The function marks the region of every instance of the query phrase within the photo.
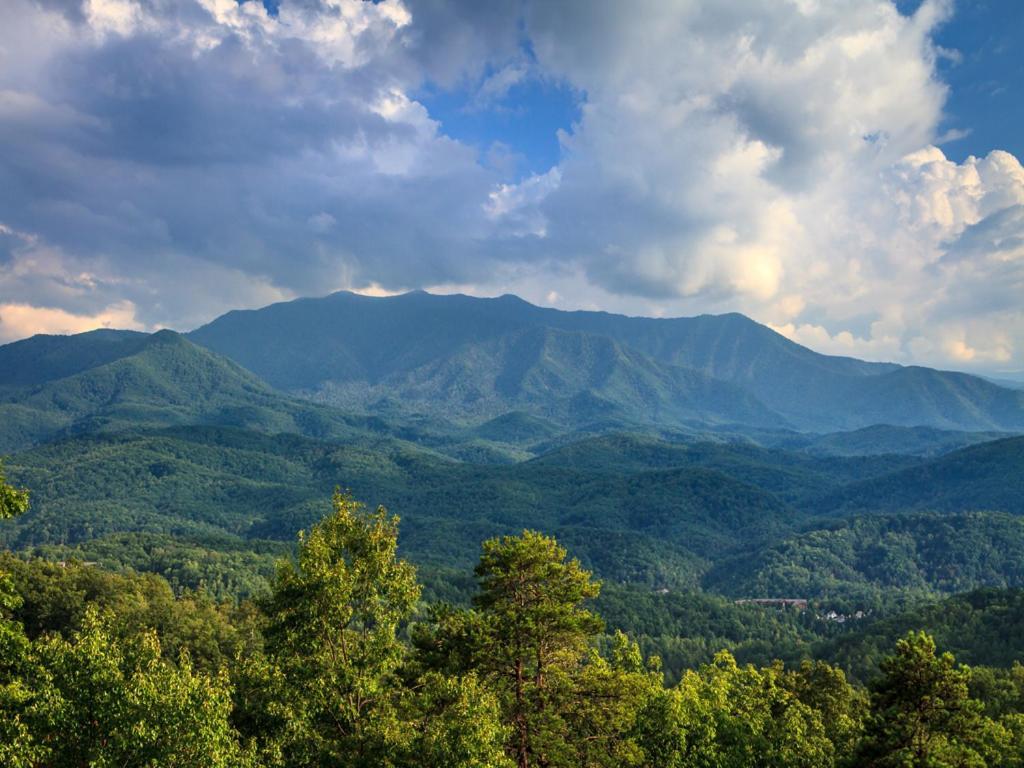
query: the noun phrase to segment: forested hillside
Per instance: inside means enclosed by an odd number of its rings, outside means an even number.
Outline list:
[[[479,768],[487,766],[618,766],[695,768],[708,765],[883,766],[895,764],[1020,766],[1024,760],[1024,677],[1019,668],[967,668],[939,651],[928,633],[912,631],[891,645],[868,689],[849,682],[841,669],[822,661],[762,666],[742,665],[726,650],[667,684],[661,662],[621,632],[604,636],[605,623],[592,608],[602,586],[552,539],[530,531],[483,542],[470,608],[423,604],[415,569],[397,555],[398,521],[381,508],[370,512],[347,496],[335,495],[332,511],[301,538],[296,555],[281,562],[266,595],[255,602],[218,604],[200,594],[175,597],[160,577],[113,576],[93,565],[2,560],[0,635],[0,757],[10,766],[92,764],[203,766],[289,766],[326,765]],[[1009,595],[998,619],[985,609],[1002,598],[993,594],[967,600],[983,635],[999,630],[1019,638],[1020,599]],[[699,609],[681,618],[675,637],[719,623],[713,611]],[[4,517],[24,512],[27,496],[4,484]],[[858,642],[887,636],[897,619]],[[978,656],[994,653],[981,644]]]
[[[0,348],[0,442],[8,478],[32,497],[4,485],[4,640],[14,662],[0,670],[0,706],[8,715],[2,740],[27,765],[62,765],[79,753],[131,765],[474,765],[749,765],[755,750],[787,766],[880,765],[900,752],[881,702],[903,663],[940,673],[972,714],[969,731],[935,731],[938,752],[978,766],[1018,747],[1020,588],[1024,588],[1024,451],[996,414],[999,398],[972,379],[817,356],[738,316],[644,323],[608,315],[550,313],[510,298],[488,301],[420,295],[378,304],[346,335],[328,320],[363,304],[349,296],[277,306],[213,324],[243,332],[254,319],[266,338],[249,363],[291,334],[295,353],[273,375],[305,382],[282,392],[233,360],[170,331],[151,335],[105,331],[69,337],[39,337]],[[823,392],[857,380],[859,397],[892,379],[915,380],[911,401],[898,386],[881,398],[920,415],[921,424],[879,424],[842,432],[802,432],[775,399],[786,389],[819,409]],[[507,687],[509,654],[526,630],[557,618],[558,651],[547,662],[524,656],[523,694]],[[511,609],[501,591],[521,577],[553,589],[534,620]],[[970,426],[926,415],[954,407],[943,397],[971,391]],[[922,628],[978,668],[968,673],[935,654]],[[427,307],[447,331],[425,324],[416,344],[398,345]],[[352,496],[393,509],[403,522],[359,508]],[[336,653],[342,640],[363,655],[349,666]],[[315,356],[302,345],[322,332],[327,351]],[[70,729],[83,735],[66,743],[52,734]],[[353,701],[375,713],[371,729]],[[328,325],[310,330],[309,310]]]
[[[696,420],[707,423],[726,421],[752,426],[767,424],[770,411],[778,421],[800,429],[831,431],[883,424],[967,430],[1024,430],[1024,394],[976,377],[817,354],[738,314],[667,319],[627,317],[597,312],[565,312],[533,306],[511,295],[488,300],[465,296],[435,296],[420,291],[388,298],[374,298],[343,292],[316,299],[302,299],[250,311],[234,311],[191,333],[189,338],[238,362],[276,386],[347,406],[354,402],[388,413],[438,412],[457,420],[474,420],[499,408],[550,414],[553,403],[572,392],[586,400],[581,408],[558,408],[557,417],[576,428],[602,416],[636,422],[638,406],[657,409],[660,426],[684,425],[699,404],[704,412]],[[555,386],[551,395],[537,385]]]

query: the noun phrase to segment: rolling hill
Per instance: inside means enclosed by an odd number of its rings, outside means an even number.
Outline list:
[[[971,510],[992,510],[1024,515],[1024,437],[1012,437],[964,448],[881,477],[853,483],[833,493],[826,494],[817,505],[822,512],[842,514],[907,510],[933,510],[951,512]]]
[[[992,512],[933,513],[918,512],[893,515],[869,515],[838,521],[820,529],[803,532],[746,557],[721,563],[706,576],[705,587],[739,596],[782,594],[844,602],[859,609],[885,602],[887,596],[906,591],[952,593],[967,591],[981,586],[1024,587],[1024,517]]]
[[[248,371],[169,330],[150,335],[98,333],[61,338],[37,337],[0,349],[3,362],[20,361],[0,375],[0,452],[10,452],[66,436],[141,427],[201,424],[231,425],[265,431],[337,436],[350,435],[357,431],[342,413],[277,393]]]
[[[296,531],[318,520],[326,510],[332,489],[339,486],[372,504],[383,503],[403,517],[401,547],[419,563],[450,566],[472,563],[482,539],[531,527],[552,533],[606,578],[653,583],[695,585],[706,559],[745,543],[766,541],[792,530],[798,513],[772,493],[713,469],[695,466],[611,473],[528,462],[503,466],[460,463],[432,451],[388,437],[361,438],[340,443],[284,434],[271,435],[215,425],[76,436],[15,455],[8,466],[10,477],[33,490],[33,510],[3,528],[2,543],[17,550],[55,544],[82,545],[125,533],[168,534],[195,545],[217,540],[230,549],[260,548],[262,540],[292,541]]]

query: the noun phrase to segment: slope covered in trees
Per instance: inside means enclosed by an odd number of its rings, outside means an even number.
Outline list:
[[[914,513],[895,515],[870,515],[841,520],[821,529],[804,532],[745,557],[721,563],[705,578],[705,586],[739,595],[790,594],[855,603],[863,608],[884,603],[887,595],[903,591],[955,593],[986,585],[1001,587],[1024,587],[1024,518],[1004,513],[965,512],[948,514]]]
[[[826,496],[820,501],[823,510],[845,513],[869,511],[920,509],[955,511],[970,509],[998,510],[1024,515],[1024,437],[1013,437],[972,446],[868,482],[853,483]]]
[[[317,394],[339,403],[376,398],[385,409],[403,406],[401,393],[414,392],[416,408],[443,407],[447,417],[470,418],[478,401],[501,403],[505,410],[549,408],[545,393],[528,385],[555,377],[555,397],[564,397],[566,383],[580,395],[619,405],[637,402],[671,403],[671,369],[689,371],[679,392],[702,406],[704,421],[718,422],[727,408],[734,423],[764,424],[762,410],[752,410],[753,400],[796,428],[823,431],[864,427],[879,423],[967,430],[1024,430],[1024,394],[976,377],[819,355],[738,314],[668,319],[634,318],[596,312],[565,312],[533,306],[511,295],[493,299],[413,293],[387,298],[373,298],[342,292],[318,299],[302,299],[250,311],[234,311],[189,334],[193,340],[231,358],[279,388]],[[685,411],[662,410],[663,424],[676,423]],[[588,374],[580,380],[557,374],[567,368]],[[695,375],[711,378],[702,389],[694,389]],[[628,408],[611,411],[620,417],[636,417]],[[745,390],[750,400],[737,400],[732,393]],[[592,353],[585,360],[578,355],[584,346]],[[589,408],[577,425],[596,414]]]
[[[1005,513],[972,513],[975,508],[1016,511],[1017,497],[1005,493],[1024,472],[1015,451],[1020,441],[1000,441],[928,461],[909,457],[833,457],[721,442],[672,443],[634,435],[605,435],[558,447],[532,461],[501,465],[457,461],[429,446],[362,430],[344,443],[208,425],[145,431],[125,431],[70,438],[18,454],[8,462],[11,476],[35,493],[34,510],[0,534],[7,547],[154,570],[185,586],[247,584],[246,592],[269,572],[269,562],[282,544],[325,514],[324,498],[338,485],[372,501],[389,501],[406,519],[403,553],[430,569],[467,567],[478,541],[529,526],[557,535],[603,578],[675,589],[702,586],[738,596],[789,595],[861,600],[864,608],[895,592],[931,593],[1020,584],[1021,526]],[[820,516],[831,507],[821,502],[855,490],[883,488],[907,472],[934,472],[936,481],[918,488],[918,496],[958,483],[960,497],[944,511],[907,514],[900,504],[880,506],[886,513],[832,520]],[[974,483],[975,470],[990,473],[987,484]]]
[[[532,532],[489,539],[482,546],[471,607],[422,606],[415,569],[397,554],[398,521],[383,509],[367,510],[347,496],[335,495],[332,512],[300,538],[296,554],[282,562],[264,599],[236,607],[220,606],[201,596],[174,597],[158,577],[111,576],[89,565],[59,566],[3,560],[0,576],[0,760],[14,766],[93,764],[208,766],[392,766],[396,768],[574,767],[697,768],[708,766],[911,766],[968,765],[1013,768],[1024,763],[1024,677],[1015,669],[973,669],[961,666],[925,633],[910,632],[896,642],[868,689],[851,683],[840,669],[822,661],[758,666],[740,664],[726,650],[666,685],[658,657],[647,656],[622,632],[601,639],[603,622],[592,606],[602,586],[551,538]]]
[[[48,336],[34,357],[41,357],[55,345],[57,362],[48,365],[45,360],[7,361],[13,366],[0,377],[0,451],[9,452],[68,436],[151,426],[207,424],[230,425],[271,432],[284,432],[341,437],[358,431],[341,412],[281,396],[248,371],[168,330],[149,336],[88,337],[86,350],[71,351],[72,359],[65,359],[67,343],[54,344]],[[0,356],[13,357],[6,346]],[[30,357],[28,349],[21,351],[21,357]],[[28,367],[32,374],[20,373]]]

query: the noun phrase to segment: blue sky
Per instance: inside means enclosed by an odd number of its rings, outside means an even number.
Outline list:
[[[425,105],[432,117],[439,121],[444,133],[460,141],[479,148],[483,156],[496,143],[508,148],[512,157],[511,170],[520,176],[544,172],[559,162],[561,153],[558,131],[567,131],[579,117],[581,103],[586,98],[567,83],[531,76],[509,88],[501,102],[481,105],[476,97],[476,89],[467,84],[445,89],[427,84],[415,97]],[[493,77],[495,72],[487,72],[484,77]]]
[[[381,295],[417,288],[489,295],[512,292],[540,304],[661,316],[740,311],[821,352],[1024,377],[1024,63],[1017,44],[1024,32],[1024,4],[1011,0],[677,0],[494,0],[282,0],[269,5],[253,0],[9,0],[0,34],[0,343],[38,332],[72,332],[98,326],[189,329],[229,309],[345,289]]]
[[[951,19],[937,29],[935,39],[938,45],[958,55],[939,59],[938,75],[951,87],[943,126],[945,130],[966,131],[967,136],[942,144],[948,156],[961,162],[968,154],[983,155],[994,149],[1003,149],[1020,158],[1024,155],[1024,49],[1024,4],[1015,0],[976,0],[955,5]]]

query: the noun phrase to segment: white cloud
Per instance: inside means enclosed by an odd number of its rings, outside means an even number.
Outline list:
[[[546,236],[548,223],[541,207],[546,198],[557,189],[561,181],[561,171],[557,166],[542,174],[535,174],[516,184],[501,184],[491,191],[483,208],[488,218],[499,225],[502,232],[519,237],[528,235],[542,238]]]
[[[887,0],[808,1],[746,0],[463,4],[446,0],[282,2],[276,19],[259,2],[227,0],[87,0],[83,4],[11,0],[0,44],[0,303],[65,312],[72,318],[121,317],[110,307],[134,306],[132,323],[189,327],[226,309],[352,286],[379,296],[402,288],[444,286],[490,294],[514,291],[543,303],[660,315],[741,310],[822,351],[985,370],[1024,366],[1024,172],[1016,158],[998,150],[957,164],[937,149],[946,87],[936,76],[936,59],[958,55],[933,46],[933,32],[953,11],[949,2],[928,0],[909,18]],[[509,180],[510,163],[452,139],[416,95],[424,86],[465,88],[473,109],[507,109],[510,89],[533,78],[561,83],[583,98],[578,122],[560,133],[561,161],[546,172]]]

